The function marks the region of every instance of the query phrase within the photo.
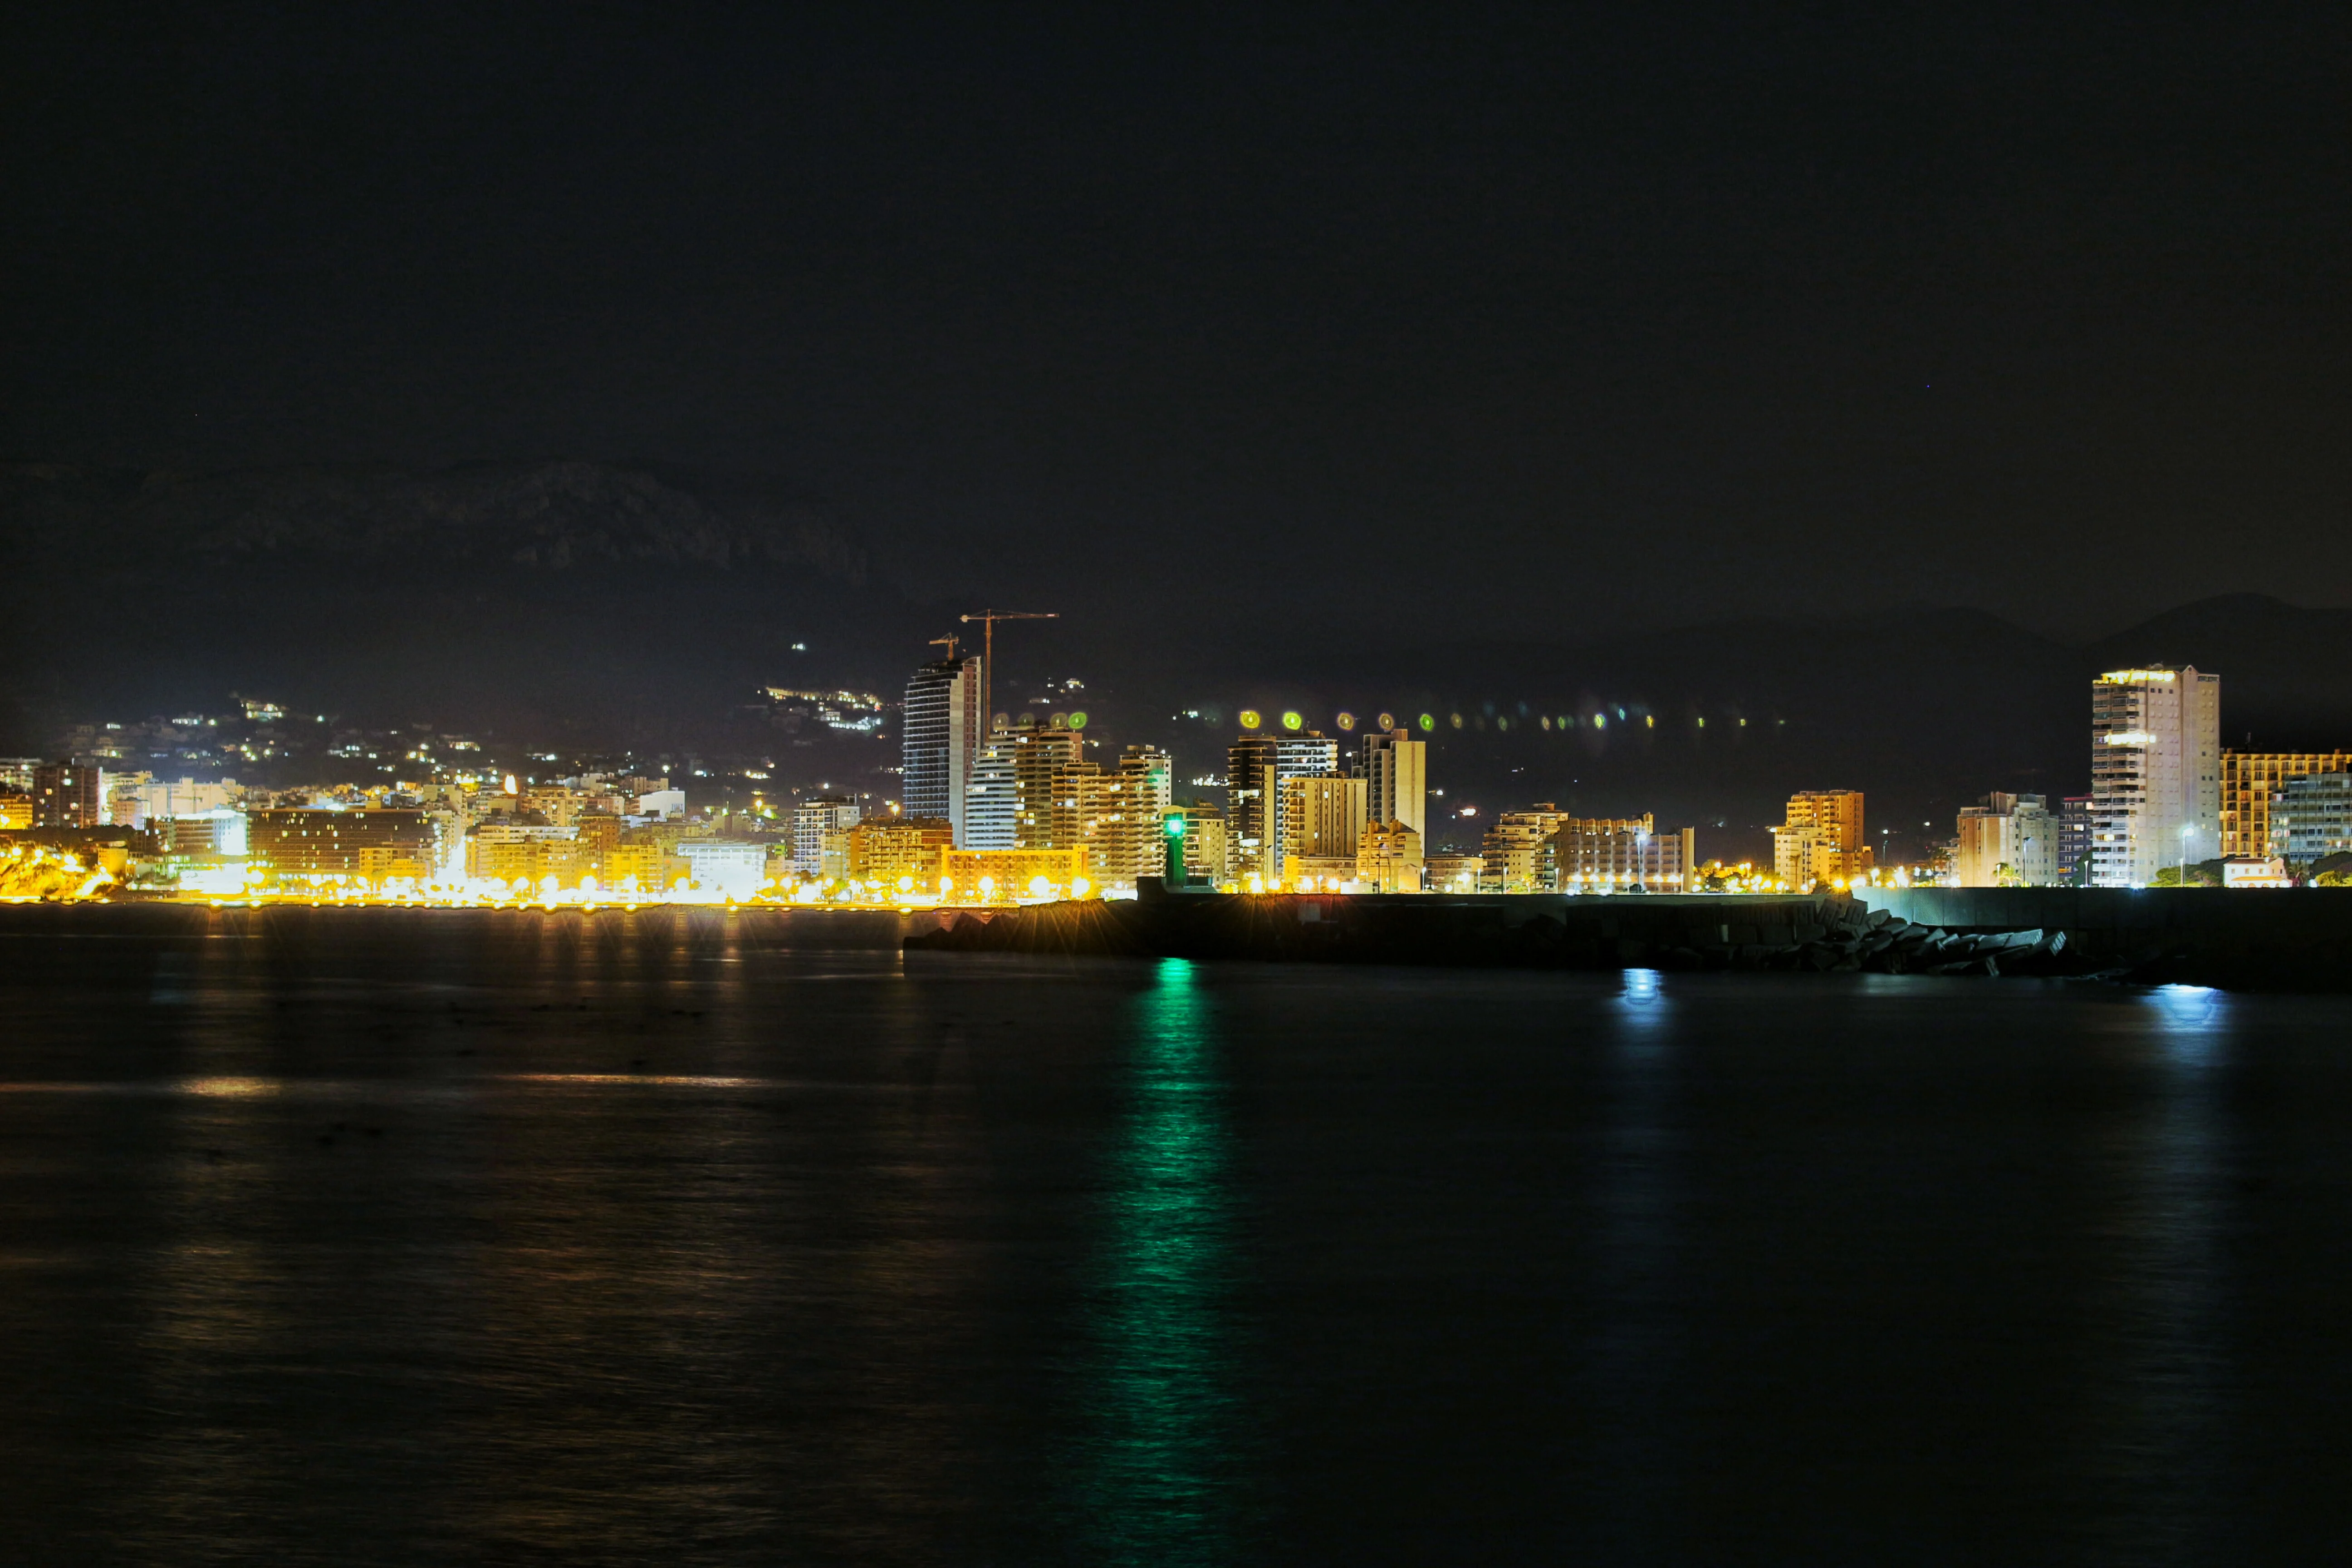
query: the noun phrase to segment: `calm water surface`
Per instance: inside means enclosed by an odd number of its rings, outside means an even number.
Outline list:
[[[985,958],[808,947],[809,924],[725,915],[0,910],[0,1563],[2324,1563],[2352,1550],[2352,1047],[2339,1001],[1908,977],[1575,975]]]

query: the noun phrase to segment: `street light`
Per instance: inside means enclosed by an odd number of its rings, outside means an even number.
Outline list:
[[[2179,886],[2186,888],[2186,858],[2189,841],[2196,830],[2193,825],[2184,825],[2180,829],[2181,847],[2179,869],[2178,874]]]

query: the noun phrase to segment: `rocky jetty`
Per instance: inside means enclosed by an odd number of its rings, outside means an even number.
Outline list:
[[[1752,899],[1480,897],[1464,898],[1374,898],[1343,895],[1182,895],[1121,903],[1076,902],[955,914],[936,930],[908,937],[907,946],[919,951],[1084,953],[1324,962],[1601,969],[1636,966],[1695,970],[1801,970],[1949,974],[2060,973],[2074,972],[2066,935],[2060,931],[1959,931],[1918,925],[1833,895]]]
[[[2138,984],[2181,983],[2248,989],[2340,990],[2352,986],[2352,899],[2319,892],[2293,909],[2262,903],[2263,895],[2210,893],[2193,910],[2194,892],[2141,897],[2139,902],[2011,899],[1999,907],[1954,904],[1948,913],[1979,917],[1933,924],[1843,896],[1433,897],[1149,895],[1134,901],[1072,903],[940,915],[940,928],[908,937],[906,946],[918,951],[1114,954],[1300,962],[1608,969],[1627,967],[1959,976],[2109,979]]]

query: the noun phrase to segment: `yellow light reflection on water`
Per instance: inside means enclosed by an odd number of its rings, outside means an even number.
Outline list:
[[[278,1079],[247,1077],[206,1077],[183,1080],[179,1087],[184,1093],[209,1098],[250,1098],[268,1096],[278,1093],[283,1084]]]

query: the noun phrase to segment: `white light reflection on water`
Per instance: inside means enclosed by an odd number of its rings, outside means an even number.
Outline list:
[[[1606,1437],[1593,1463],[1591,1508],[1601,1534],[1596,1543],[1622,1561],[1642,1560],[1662,1549],[1669,1496],[1678,1483],[1668,1424],[1653,1418],[1675,1384],[1683,1352],[1679,1263],[1683,1242],[1674,1223],[1682,1186],[1683,1140],[1673,1105],[1677,1059],[1672,1046],[1674,1004],[1655,969],[1628,969],[1615,999],[1604,1079],[1612,1107],[1595,1193],[1595,1275],[1601,1311],[1586,1351],[1585,1382]]]
[[[1220,1563],[1232,1561],[1238,1546],[1236,1396],[1226,1294],[1234,1248],[1230,1142],[1223,1108],[1225,1090],[1213,1018],[1190,962],[1160,960],[1155,987],[1142,998],[1128,1059],[1129,1110],[1110,1163],[1102,1249],[1088,1289],[1088,1355],[1080,1368],[1080,1447],[1073,1457],[1075,1532],[1086,1544],[1085,1561],[1105,1563]]]
[[[2222,1514],[2214,1498],[2231,1464],[2233,1374],[2226,1344],[2229,1261],[2222,1250],[2231,1137],[2223,1080],[2233,1044],[2233,998],[2202,986],[2159,987],[2137,1001],[2149,1050],[2145,1059],[2150,1095],[2146,1109],[2120,1136],[2112,1256],[2114,1374],[2106,1388],[2116,1436],[2103,1458],[2113,1491],[2105,1513],[2112,1544],[2138,1562],[2200,1557],[2224,1543],[2200,1538]]]
[[[1621,992],[1616,1000],[1616,1012],[1621,1022],[1645,1032],[1663,1026],[1667,1014],[1661,988],[1661,973],[1655,969],[1635,968],[1622,971]]]

